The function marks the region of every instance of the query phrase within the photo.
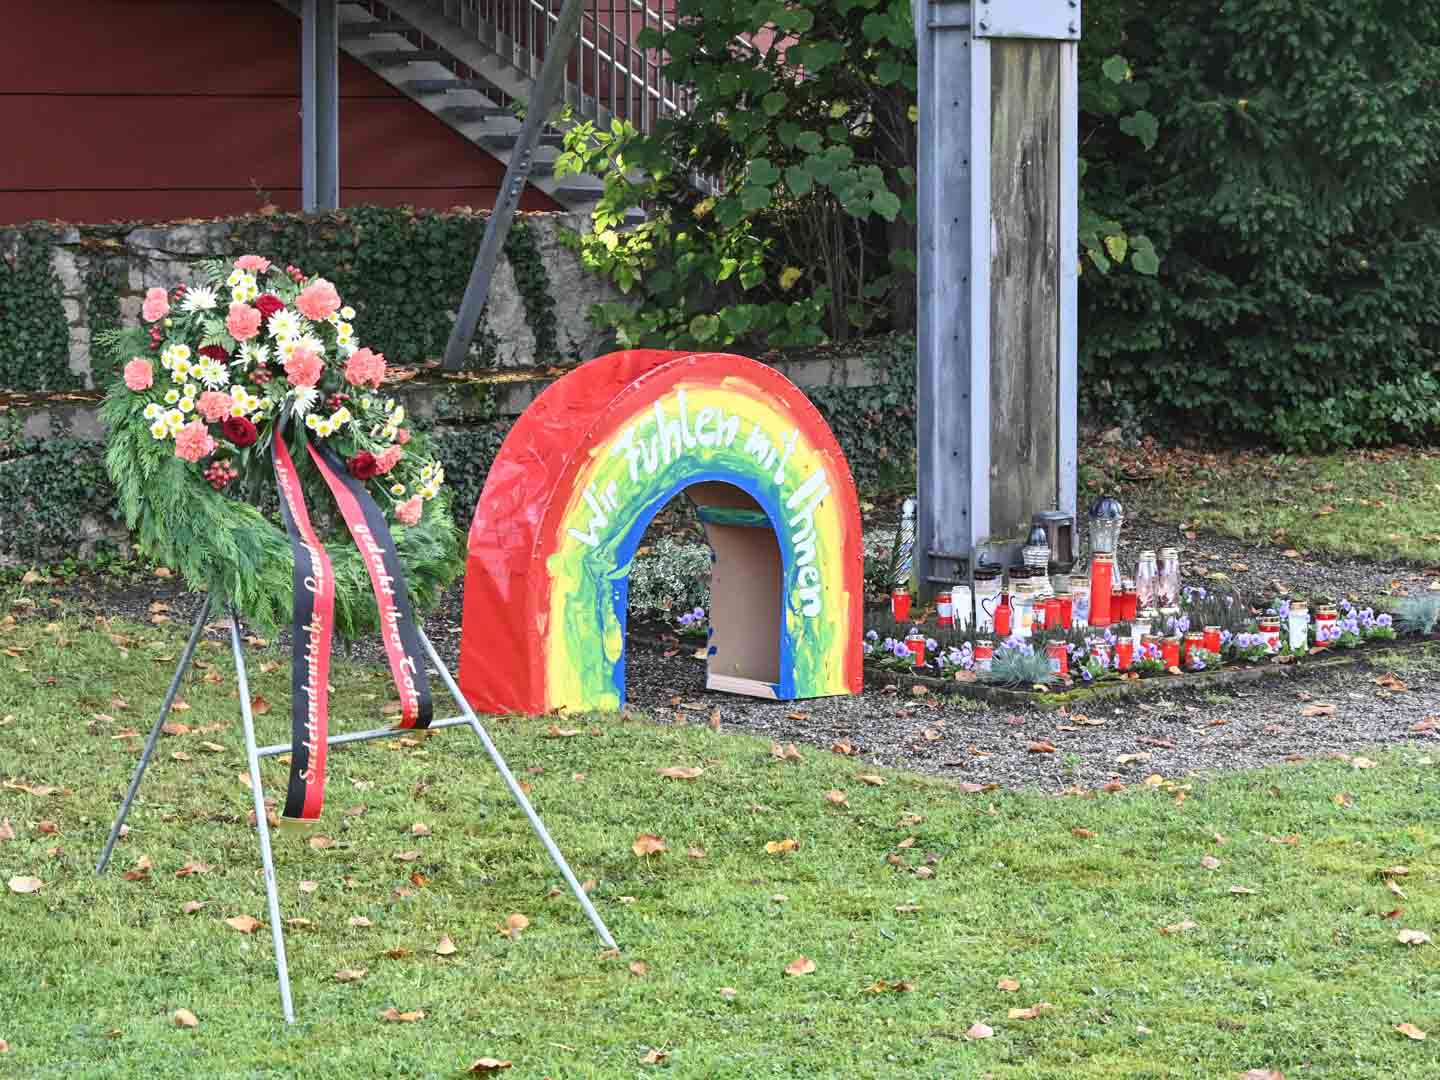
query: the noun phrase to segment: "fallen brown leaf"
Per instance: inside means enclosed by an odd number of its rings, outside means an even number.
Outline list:
[[[1168,936],[1172,936],[1187,932],[1197,927],[1198,924],[1191,920],[1187,919],[1181,922],[1160,928],[1159,932],[1163,935]]]
[[[1200,861],[1202,867],[1208,870],[1215,870],[1219,868],[1221,864],[1219,859],[1213,856],[1206,854]]]
[[[187,1009],[183,1008],[179,1008],[173,1013],[172,1018],[174,1026],[181,1028],[193,1029],[199,1027],[199,1022],[194,1013]]]
[[[454,955],[458,950],[452,940],[448,935],[443,935],[433,951],[438,955],[443,956]]]
[[[784,854],[796,850],[799,846],[798,842],[792,838],[786,838],[779,841],[770,841],[765,844],[765,851],[769,854]]]
[[[477,1074],[481,1073],[508,1069],[512,1068],[512,1061],[490,1057],[483,1057],[477,1059],[467,1068],[467,1072]]]
[[[705,770],[700,767],[689,766],[685,767],[670,767],[658,769],[658,774],[664,778],[684,780],[693,780],[703,775]]]
[[[887,782],[884,777],[873,774],[860,774],[855,778],[870,786],[884,786]]]
[[[185,902],[181,909],[182,914],[188,915],[196,912],[208,906],[208,901],[192,901]]]
[[[1415,1041],[1424,1041],[1427,1037],[1426,1032],[1420,1029],[1412,1023],[1406,1022],[1395,1026],[1394,1030],[1399,1033]]]
[[[813,973],[817,969],[814,961],[802,955],[784,967],[784,974],[792,976],[799,976]]]
[[[1307,705],[1300,710],[1300,715],[1304,717],[1311,717],[1332,716],[1336,715],[1337,709],[1336,705],[1328,703],[1316,703]]]
[[[1413,946],[1431,943],[1431,936],[1426,932],[1408,929],[1401,929],[1396,937],[1398,942],[1406,945]]]
[[[638,857],[644,857],[660,853],[668,850],[662,837],[652,834],[639,834],[632,845],[632,851]]]
[[[1035,1019],[1054,1008],[1053,1004],[1043,1001],[1026,1008],[1011,1008],[1008,1013],[1008,1019],[1026,1021]]]
[[[238,931],[245,934],[252,934],[264,924],[260,921],[248,915],[243,915],[225,919],[226,924]]]
[[[26,876],[12,876],[7,883],[11,892],[18,894],[28,894],[38,892],[45,884],[38,878]]]
[[[1028,752],[1039,754],[1048,754],[1055,753],[1057,748],[1052,743],[1047,740],[1038,740],[1040,741],[1030,742],[1027,747]]]
[[[1003,991],[1010,992],[1018,991],[1020,984],[1016,979],[1006,977],[998,980],[996,984],[996,988]]]
[[[993,1037],[994,1033],[993,1029],[984,1023],[978,1022],[969,1027],[964,1034],[967,1039],[976,1040],[985,1039]]]
[[[334,973],[334,979],[338,982],[344,983],[357,981],[364,978],[369,969],[360,968],[358,969],[342,969]]]
[[[669,1052],[655,1048],[651,1048],[640,1060],[642,1064],[653,1065],[663,1063],[669,1056]]]
[[[386,1009],[379,1014],[380,1019],[387,1022],[414,1022],[425,1018],[427,1014],[424,1010],[401,1012],[392,1006]]]

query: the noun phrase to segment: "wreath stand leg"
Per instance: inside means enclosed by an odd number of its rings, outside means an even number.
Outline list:
[[[291,752],[289,743],[258,747],[256,741],[237,613],[230,611],[230,633],[263,869],[282,1009],[286,1023],[295,1022],[271,843],[259,765],[260,759]],[[431,723],[429,730],[467,725],[479,737],[493,764],[605,946],[616,949],[614,939],[500,753],[422,628],[417,628],[421,643],[462,714]],[[190,665],[211,606],[207,595],[156,721],[149,736],[96,869],[97,874],[103,874],[186,670]],[[328,737],[327,747],[406,734],[410,729],[390,727]]]

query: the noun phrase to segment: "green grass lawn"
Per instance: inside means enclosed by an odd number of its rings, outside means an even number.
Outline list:
[[[1090,487],[1118,490],[1127,507],[1164,522],[1216,531],[1245,540],[1269,542],[1302,551],[1434,563],[1440,550],[1440,453],[1414,450],[1353,451],[1314,458],[1253,452],[1202,453],[1149,447],[1142,450],[1092,446],[1084,454]]]
[[[1273,1068],[1291,1079],[1440,1076],[1440,950],[1396,941],[1402,927],[1440,936],[1437,753],[1414,747],[1376,754],[1374,769],[1331,760],[1202,782],[1062,798],[996,791],[977,794],[811,748],[785,763],[754,738],[612,718],[565,722],[575,736],[547,734],[547,722],[496,721],[492,729],[624,949],[607,957],[472,737],[457,730],[404,746],[398,739],[335,752],[321,850],[287,834],[276,839],[285,916],[308,921],[287,931],[299,1024],[288,1030],[280,1020],[268,932],[239,933],[224,920],[265,914],[235,700],[224,655],[211,647],[176,719],[193,730],[164,738],[110,876],[97,880],[91,869],[139,746],[120,732],[147,729],[181,644],[177,628],[61,621],[0,627],[0,810],[16,837],[0,841],[0,881],[33,875],[45,884],[33,894],[0,893],[0,1077],[456,1077],[482,1056],[513,1062],[513,1078],[778,1077],[1214,1078]],[[382,673],[340,666],[334,680],[339,729],[374,724],[392,692]],[[285,738],[285,668],[258,676],[263,740]],[[638,833],[663,836],[667,851],[641,859],[631,849]],[[694,781],[662,779],[659,768],[703,767]],[[518,938],[497,932],[513,913],[530,921]],[[284,766],[270,761],[266,785],[281,795]],[[1395,1032],[1401,1022],[1435,1033],[1423,1043]],[[1044,1002],[1054,1006],[1029,1021],[1008,1014]],[[425,1014],[413,1022],[383,1022],[388,1009]],[[814,962],[813,974],[784,973],[801,956]],[[174,1025],[180,1007],[199,1018],[193,1030]],[[789,839],[799,848],[772,855],[765,845]],[[965,1038],[977,1021],[994,1037]],[[14,786],[63,788],[37,796]]]

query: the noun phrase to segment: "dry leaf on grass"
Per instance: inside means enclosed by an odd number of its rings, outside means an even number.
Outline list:
[[[18,894],[33,894],[43,887],[44,883],[38,878],[26,876],[12,876],[7,883],[11,892]]]
[[[786,838],[779,841],[771,841],[766,843],[765,850],[768,854],[783,854],[796,850],[799,846],[798,842],[792,838]]]
[[[1254,895],[1257,890],[1241,885],[1232,885],[1229,889],[1229,893],[1237,895]]]
[[[199,1023],[198,1019],[193,1012],[184,1008],[178,1008],[172,1016],[172,1021],[176,1027],[193,1029],[198,1027]]]
[[[1285,1080],[1284,1076],[1278,1070],[1258,1069],[1252,1069],[1241,1075],[1240,1080]]]
[[[1402,944],[1414,946],[1430,943],[1432,939],[1428,933],[1422,931],[1407,929],[1401,929],[1397,936],[1397,941]]]
[[[372,922],[367,917],[361,916],[353,916],[348,921],[350,926],[358,928],[363,928],[371,926]]]
[[[653,1048],[640,1059],[642,1064],[653,1065],[663,1063],[669,1056],[669,1052]]]
[[[1367,769],[1376,768],[1378,763],[1370,759],[1359,756],[1351,758],[1351,765],[1357,769]]]
[[[1427,1037],[1427,1033],[1412,1023],[1406,1022],[1395,1026],[1394,1030],[1399,1033],[1415,1041],[1424,1041]]]
[[[455,954],[458,950],[452,940],[448,935],[443,935],[433,951],[438,955],[443,956],[449,956]]]
[[[402,1012],[392,1006],[386,1009],[379,1014],[380,1019],[387,1022],[414,1022],[425,1018],[427,1014],[424,1010],[418,1010]]]
[[[431,835],[431,830],[429,826],[422,822],[417,822],[411,825],[410,834],[419,837],[427,837]]]
[[[1375,678],[1374,681],[1376,685],[1393,692],[1404,692],[1409,690],[1408,685],[1400,679],[1393,673],[1386,673],[1386,674]]]
[[[993,1037],[994,1033],[993,1029],[984,1023],[977,1022],[964,1032],[966,1039],[976,1040],[985,1039]]]
[[[1208,870],[1215,870],[1219,868],[1221,864],[1220,860],[1212,855],[1206,854],[1200,861],[1201,866]]]
[[[867,785],[872,786],[884,786],[887,782],[884,777],[873,774],[859,774],[856,778]]]
[[[1300,710],[1300,715],[1304,717],[1326,717],[1336,715],[1337,709],[1336,705],[1328,703],[1316,703],[1307,705]]]
[[[508,1069],[512,1068],[512,1061],[490,1057],[483,1057],[477,1059],[467,1068],[467,1072],[477,1074],[481,1073]]]
[[[242,915],[225,919],[226,924],[238,931],[245,934],[253,933],[264,924],[260,921],[248,915]]]
[[[1192,920],[1186,919],[1181,922],[1160,928],[1159,933],[1166,936],[1172,936],[1184,933],[1196,928],[1198,924]]]
[[[693,780],[703,775],[705,770],[700,767],[666,767],[658,770],[659,775],[668,779]]]
[[[1072,835],[1081,839],[1093,839],[1097,837],[1097,833],[1087,828],[1080,827],[1072,828]]]
[[[185,902],[181,909],[182,913],[187,915],[192,914],[208,906],[208,901],[192,901]]]
[[[827,802],[833,805],[840,806],[848,806],[848,800],[845,792],[838,789],[831,789],[826,792],[824,797]]]
[[[343,969],[335,972],[334,977],[337,982],[354,982],[364,978],[369,969],[361,968],[356,969]]]
[[[1012,992],[1017,991],[1020,987],[1020,983],[1016,980],[1012,978],[1000,978],[996,984],[996,988],[1003,991]]]
[[[784,967],[784,974],[792,976],[808,975],[815,972],[816,966],[814,961],[802,955]]]
[[[663,838],[653,834],[638,834],[632,845],[632,852],[638,857],[645,857],[666,851],[667,847]]]
[[[1035,1019],[1054,1008],[1053,1004],[1043,1001],[1026,1008],[1013,1008],[1008,1011],[1008,1018],[1012,1020],[1019,1020],[1026,1021]]]

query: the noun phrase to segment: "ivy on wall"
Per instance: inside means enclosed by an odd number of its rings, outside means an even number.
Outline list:
[[[228,240],[231,255],[254,252],[325,275],[356,309],[366,344],[395,362],[408,363],[441,356],[448,340],[456,308],[464,292],[483,231],[483,217],[398,208],[364,207],[307,217],[288,215],[259,216],[238,221]],[[537,363],[554,359],[557,348],[557,322],[550,280],[532,228],[522,220],[514,222],[504,245],[536,344]],[[493,364],[500,344],[483,319],[466,366],[483,367]]]
[[[37,564],[58,556],[74,556],[85,537],[87,520],[93,525],[109,525],[120,520],[119,508],[106,471],[104,443],[62,436],[55,430],[46,438],[24,437],[19,419],[7,416],[0,424],[0,535],[6,555]]]
[[[61,285],[51,266],[52,235],[45,229],[31,229],[17,235],[13,250],[0,256],[0,385],[10,389],[53,390],[73,388],[81,385],[81,380],[69,370],[69,329],[63,304]]]
[[[120,289],[127,274],[127,264],[123,258],[113,254],[94,253],[90,258],[82,277],[85,290],[86,322],[92,342],[102,332],[121,329]],[[98,356],[93,349],[90,358],[91,376],[95,387],[103,389],[118,373],[118,363],[108,357]]]

